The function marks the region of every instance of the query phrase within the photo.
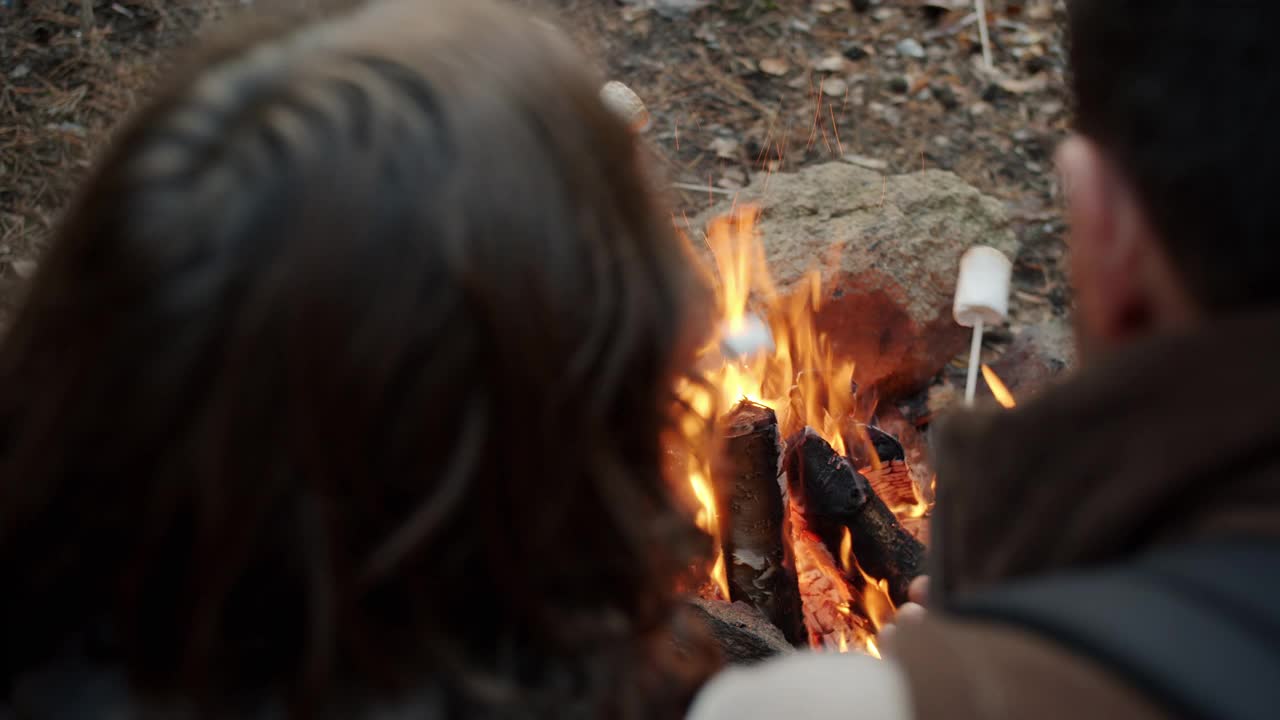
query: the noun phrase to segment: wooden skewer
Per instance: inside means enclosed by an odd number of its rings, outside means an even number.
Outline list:
[[[981,345],[984,332],[984,321],[980,316],[974,325],[971,346],[965,394],[965,405],[970,407],[974,405],[977,377],[981,359]]]
[[[985,68],[989,71],[994,70],[990,41],[988,24],[986,14],[985,0],[975,0],[976,11],[978,18],[980,39],[983,53]]]

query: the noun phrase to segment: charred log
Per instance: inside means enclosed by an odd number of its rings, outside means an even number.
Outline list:
[[[779,628],[790,643],[802,645],[806,638],[798,587],[792,564],[787,562],[784,521],[786,509],[780,481],[781,438],[776,415],[767,407],[743,401],[720,421],[725,448],[712,467],[712,484],[715,492],[731,600],[748,602],[756,607]]]
[[[890,596],[896,605],[906,602],[908,586],[914,578],[924,573],[925,547],[899,523],[896,517],[876,493],[866,478],[859,473],[810,427],[790,438],[784,465],[792,498],[801,503],[808,526],[837,558],[844,528],[849,528],[853,553],[861,567],[871,576],[888,582]]]
[[[905,461],[905,449],[898,439],[879,427],[859,423],[854,426],[854,441],[850,447],[850,460],[855,468],[864,468],[878,463],[887,463],[895,461]]]
[[[755,607],[741,602],[730,603],[716,600],[692,599],[691,603],[695,615],[705,624],[718,645],[724,660],[731,664],[749,664],[795,651],[780,630]]]

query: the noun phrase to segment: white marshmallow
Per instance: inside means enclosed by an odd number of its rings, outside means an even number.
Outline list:
[[[644,132],[650,124],[650,116],[644,103],[636,93],[623,83],[616,81],[609,81],[601,88],[600,95],[601,99],[610,109],[616,113],[636,132]]]
[[[980,319],[988,327],[998,325],[1007,318],[1012,268],[1011,260],[999,250],[988,246],[976,246],[969,249],[961,259],[953,310],[953,314],[957,323],[965,327],[975,327]]]
[[[722,335],[720,347],[722,355],[728,359],[738,359],[756,354],[763,351],[772,352],[775,347],[771,332],[767,324],[757,315],[749,313],[744,316],[742,326],[735,332],[729,333],[726,328],[722,328]]]

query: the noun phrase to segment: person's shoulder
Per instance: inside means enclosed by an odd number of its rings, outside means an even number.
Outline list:
[[[909,692],[904,676],[895,663],[854,654],[831,654],[798,653],[752,666],[729,669],[712,679],[699,694],[688,716],[688,720],[713,720],[802,717],[812,720],[846,719],[854,716],[873,717],[882,720],[908,720],[912,717]]]

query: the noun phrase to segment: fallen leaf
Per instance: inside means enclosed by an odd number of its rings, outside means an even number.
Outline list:
[[[1038,73],[1030,77],[1022,79],[1006,78],[997,79],[996,84],[1002,89],[1013,94],[1024,94],[1043,91],[1047,89],[1048,85],[1048,76],[1044,73]]]
[[[767,74],[775,76],[781,76],[786,74],[789,70],[789,64],[785,59],[777,58],[764,58],[759,61],[758,65],[760,70]]]

